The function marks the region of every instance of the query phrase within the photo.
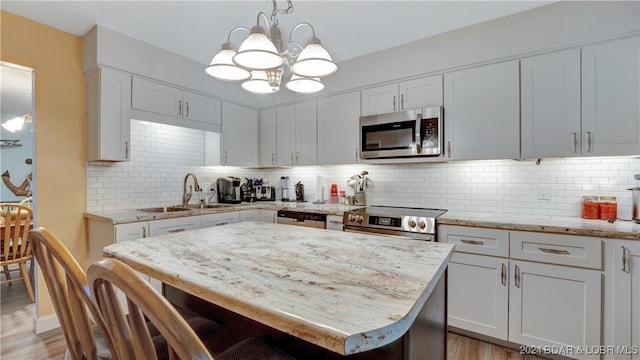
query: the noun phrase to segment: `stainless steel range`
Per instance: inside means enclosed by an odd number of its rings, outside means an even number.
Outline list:
[[[436,209],[382,206],[369,206],[361,209],[344,213],[343,218],[344,231],[373,233],[414,238],[427,241],[435,241],[436,237],[436,226],[435,222],[437,217],[445,213],[448,210]]]

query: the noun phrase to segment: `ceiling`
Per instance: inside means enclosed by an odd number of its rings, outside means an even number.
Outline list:
[[[226,40],[230,30],[238,26],[250,27],[256,24],[257,15],[261,10],[270,16],[273,4],[270,0],[254,1],[24,1],[1,0],[0,6],[2,10],[39,22],[78,36],[83,36],[96,24],[181,55],[207,65]],[[313,25],[317,35],[337,63],[343,61],[459,28],[524,11],[547,4],[554,1],[321,1],[295,0],[293,4],[295,12],[287,15],[277,15],[284,40],[288,39],[290,30],[299,22],[307,22]],[[294,34],[293,39],[304,43],[310,35],[309,29],[303,28]],[[239,32],[232,37],[232,44],[237,48],[242,40]],[[286,1],[281,0],[276,2],[280,8],[286,7]]]

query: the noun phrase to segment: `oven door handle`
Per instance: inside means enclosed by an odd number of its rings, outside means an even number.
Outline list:
[[[363,234],[370,235],[383,235],[397,238],[402,239],[411,239],[427,241],[434,241],[434,234],[410,233],[406,233],[400,234],[397,231],[380,229],[368,229],[346,225],[343,226],[343,231]]]

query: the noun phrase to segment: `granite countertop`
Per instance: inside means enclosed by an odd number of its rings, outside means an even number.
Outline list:
[[[263,202],[232,204],[226,204],[222,207],[206,209],[195,209],[165,213],[137,211],[136,209],[96,211],[84,213],[85,218],[102,221],[112,222],[114,225],[127,223],[175,218],[200,215],[257,209],[274,210],[296,210],[331,215],[342,216],[344,212],[353,210],[363,207],[359,206],[336,204],[315,204],[311,202],[298,203],[296,202],[264,201]]]
[[[104,249],[105,256],[117,258],[138,270],[182,290],[264,324],[343,355],[367,351],[390,343],[401,337],[410,327],[448,265],[454,245],[421,241],[389,241],[389,237],[256,222],[246,222],[159,236],[111,245]]]
[[[482,227],[508,230],[542,232],[609,238],[640,240],[640,224],[631,221],[617,220],[612,224],[605,220],[586,219],[575,217],[542,216],[504,214],[481,213],[454,211],[449,211],[437,219],[437,225],[454,225]]]

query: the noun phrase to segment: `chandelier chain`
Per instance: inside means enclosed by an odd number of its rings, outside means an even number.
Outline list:
[[[292,0],[287,0],[287,7],[283,9],[279,8],[276,0],[272,0],[273,6],[272,14],[271,15],[271,22],[277,25],[277,15],[278,13],[286,15],[292,13],[294,9],[292,4]]]

